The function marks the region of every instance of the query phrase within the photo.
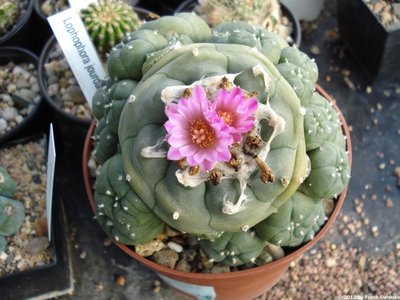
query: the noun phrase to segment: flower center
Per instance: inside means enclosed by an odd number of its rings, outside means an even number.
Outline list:
[[[233,121],[233,116],[228,112],[222,111],[218,111],[217,113],[219,117],[223,120],[225,124],[229,126]]]
[[[192,142],[201,147],[202,148],[208,147],[214,140],[215,134],[213,130],[201,119],[197,119],[192,121],[191,120],[190,133],[192,140]]]

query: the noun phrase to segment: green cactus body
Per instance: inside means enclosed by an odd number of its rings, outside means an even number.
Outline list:
[[[274,257],[265,248],[267,244],[285,240],[285,244],[294,245],[305,241],[317,231],[322,220],[320,198],[334,197],[344,189],[349,177],[349,166],[337,117],[330,106],[320,102],[322,98],[313,95],[318,72],[314,62],[297,49],[291,51],[286,42],[261,28],[240,22],[223,23],[212,31],[197,15],[182,13],[146,23],[113,49],[108,60],[108,69],[113,82],[98,92],[99,108],[95,114],[99,120],[95,135],[96,148],[103,143],[108,144],[103,132],[119,133],[117,140],[112,139],[113,149],[103,156],[101,173],[97,179],[95,196],[99,220],[105,230],[113,237],[130,244],[140,243],[155,236],[164,223],[177,230],[202,239],[201,246],[214,260],[236,265],[255,261],[266,262]],[[187,162],[167,159],[167,154],[171,148],[167,141],[166,108],[184,98],[188,99],[197,87],[202,87],[207,97],[238,87],[257,103],[253,127],[236,143],[230,146],[230,160],[216,163],[212,169],[205,171],[195,166],[188,167]],[[125,89],[119,103],[110,95],[111,87],[130,80],[139,81],[132,89]],[[146,213],[125,213],[117,199],[125,198],[128,203],[139,203]],[[295,212],[303,232],[304,236],[297,229],[282,231],[284,225],[293,221],[287,211]],[[309,134],[310,129],[330,126],[336,131],[336,137]],[[276,233],[266,233],[260,228],[269,222],[278,222],[280,213],[285,224],[275,229]],[[150,222],[153,226],[136,225],[129,228],[140,228],[132,238],[125,226],[132,222]],[[197,129],[193,126],[192,142],[198,144]],[[235,255],[221,255],[225,249],[230,249]],[[318,228],[308,222],[318,217]],[[122,183],[116,179],[121,177],[130,179]],[[330,177],[334,169],[340,176]],[[255,236],[253,227],[261,233]],[[299,221],[300,215],[304,215],[304,221]]]
[[[12,197],[15,195],[17,188],[16,183],[14,180],[7,171],[6,169],[0,166],[0,195],[2,195],[6,197]]]
[[[341,144],[344,148],[344,144],[339,140],[339,136],[343,136],[341,128],[341,123],[336,111],[332,107],[321,95],[314,93],[310,102],[304,106],[306,110],[304,127],[305,131],[306,147],[307,151],[313,150],[319,148],[327,140],[335,142],[337,140],[340,146]]]
[[[124,172],[122,162],[121,155],[117,154],[108,160],[102,166],[96,181],[95,191],[96,205],[97,203],[96,215],[99,222],[105,231],[116,240],[129,245],[146,243],[163,231],[164,224],[143,202],[130,187],[128,182],[131,180]]]
[[[318,148],[307,153],[311,162],[311,171],[309,175],[302,185],[300,190],[311,197],[320,198],[331,198],[336,197],[343,191],[349,180],[350,176],[350,171],[347,158],[347,154],[344,148],[338,147],[338,145],[332,142],[327,141]]]
[[[320,227],[325,221],[325,217],[323,202],[318,200],[313,199],[297,191],[292,197],[279,208],[277,212],[258,224],[255,228],[257,234],[260,238],[276,245],[294,247],[313,238]]]
[[[16,2],[20,2],[18,1],[9,1],[1,0],[0,3],[0,34],[2,34],[6,33],[16,20],[18,15],[18,6]]]
[[[257,257],[262,253],[266,243],[262,240],[256,237],[254,233],[248,232],[239,232],[235,233],[224,233],[222,236],[215,240],[200,240],[200,246],[203,252],[211,259],[216,262],[223,262],[227,265],[232,266],[238,266],[248,262],[255,262]]]
[[[267,31],[264,27],[250,24],[243,21],[236,22],[226,22],[216,26],[213,30],[213,36],[210,40],[211,43],[238,44],[246,45],[259,51],[267,57],[272,63],[277,64],[281,56],[281,49],[288,46],[287,42],[277,35]]]
[[[194,10],[211,26],[215,26],[223,22],[236,21],[243,21],[262,26],[271,32],[277,33],[286,39],[290,36],[290,31],[288,27],[282,24],[281,8],[278,0],[255,0],[251,1],[235,0],[201,0]]]
[[[90,4],[86,9],[81,10],[81,17],[88,32],[99,53],[104,57],[109,53],[112,48],[124,38],[125,34],[134,30],[140,26],[141,22],[138,16],[129,3],[121,0],[100,0],[99,3]]]
[[[20,228],[24,220],[25,216],[25,210],[23,204],[20,202],[6,197],[0,196],[0,235],[4,236],[8,236],[13,234],[17,232]]]
[[[304,133],[298,129],[304,127],[298,99],[288,85],[269,61],[265,57],[246,46],[223,44],[218,45],[208,44],[191,44],[180,48],[164,57],[147,72],[135,91],[136,101],[125,107],[120,119],[119,135],[126,172],[133,178],[132,185],[139,195],[162,219],[173,227],[188,233],[207,234],[228,230],[239,231],[245,226],[252,226],[265,218],[266,214],[273,213],[269,210],[274,201],[280,202],[286,193],[292,194],[301,182],[300,178],[305,176],[306,162],[304,143],[299,143],[304,137]],[[262,65],[270,78],[274,78],[276,94],[270,95],[270,102],[279,115],[290,115],[290,118],[285,119],[288,130],[274,139],[268,158],[268,164],[274,171],[277,178],[287,178],[290,182],[288,186],[283,186],[278,182],[265,185],[255,176],[248,181],[245,195],[248,199],[245,210],[235,215],[224,214],[221,210],[227,197],[234,202],[241,196],[241,189],[239,180],[227,180],[216,186],[205,183],[191,189],[183,187],[175,178],[176,164],[159,158],[146,158],[141,155],[142,148],[157,144],[157,140],[166,135],[162,125],[166,120],[163,113],[164,105],[159,99],[163,89],[168,86],[189,83],[214,74],[236,73],[258,64]],[[244,78],[236,83],[245,89],[252,78]],[[288,161],[285,166],[278,162],[283,151]],[[180,214],[179,220],[174,220],[173,216],[175,212]],[[226,61],[230,61],[230,68],[226,69]],[[282,105],[281,99],[288,99],[286,104]],[[198,56],[192,55],[195,50],[199,52]],[[193,222],[199,215],[203,217],[197,221]],[[149,117],[140,118],[144,114]],[[195,63],[197,68],[192,67]]]
[[[94,108],[94,114],[99,121],[94,134],[95,146],[95,152],[96,160],[101,164],[116,153],[118,148],[118,127],[120,115],[125,104],[128,100],[137,85],[137,81],[131,80],[122,80],[113,84],[109,83],[101,88],[97,90],[93,98]]]
[[[6,249],[7,245],[7,241],[5,237],[4,236],[0,236],[0,253],[4,251]]]
[[[206,40],[211,36],[211,30],[201,19],[189,17],[192,15],[183,13],[175,16],[167,16],[154,21],[143,24],[139,30],[127,36],[123,43],[119,44],[115,48],[110,54],[107,64],[109,76],[114,79],[130,79],[139,80],[142,76],[142,68],[147,58],[154,56],[154,53],[171,45],[170,43],[184,38],[187,41],[198,42]]]

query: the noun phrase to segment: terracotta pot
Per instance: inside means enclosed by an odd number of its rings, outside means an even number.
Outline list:
[[[343,204],[347,191],[347,187],[341,194],[337,200],[336,205],[330,217],[313,239],[289,254],[280,259],[265,265],[246,270],[219,274],[191,273],[174,270],[157,264],[135,253],[133,248],[114,241],[114,243],[126,253],[157,273],[165,282],[180,291],[193,296],[199,299],[238,300],[249,300],[263,294],[278,282],[287,269],[290,263],[298,258],[307,250],[316,244],[328,231],[332,226]],[[84,146],[83,159],[83,174],[85,187],[93,212],[95,212],[96,206],[93,195],[92,184],[88,169],[88,162],[92,148],[92,136],[95,125],[93,121],[87,135]],[[349,130],[346,122],[335,102],[320,86],[317,86],[317,91],[331,102],[334,108],[339,114],[343,127],[343,131],[346,137],[347,148],[350,165],[352,160],[352,151]]]

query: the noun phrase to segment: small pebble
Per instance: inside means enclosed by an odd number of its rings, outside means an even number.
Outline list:
[[[115,280],[115,283],[120,286],[125,286],[126,282],[126,280],[124,276],[122,275],[118,275]]]
[[[26,248],[26,249],[28,253],[34,255],[39,253],[45,249],[49,246],[49,241],[47,237],[39,237],[29,240]]]

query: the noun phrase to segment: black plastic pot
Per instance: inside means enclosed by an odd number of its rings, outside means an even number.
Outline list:
[[[34,25],[35,21],[33,13],[33,0],[26,0],[26,4],[21,14],[20,14],[12,28],[10,28],[4,35],[0,36],[0,46],[20,46],[32,50],[36,52],[37,40],[36,42],[35,36],[32,32],[32,26]]]
[[[22,136],[31,134],[39,132],[44,130],[47,125],[47,120],[45,116],[45,112],[46,106],[44,102],[41,98],[30,113],[26,116],[22,122],[18,124],[15,128],[1,135],[0,136],[0,144],[4,143],[8,141]],[[2,65],[6,64],[11,61],[18,63],[32,63],[37,67],[39,59],[35,54],[30,51],[23,48],[15,47],[0,47],[0,64]],[[24,103],[20,101],[20,105],[23,107]],[[19,101],[16,98],[15,101]]]
[[[70,255],[70,247],[67,242],[66,223],[66,217],[63,203],[61,202],[56,189],[53,194],[52,219],[52,238],[50,244],[53,256],[51,261],[44,265],[25,271],[18,271],[0,278],[0,291],[1,299],[5,300],[22,299],[29,299],[37,297],[41,299],[46,299],[51,297],[55,297],[69,293],[73,291],[71,260]],[[1,148],[10,147],[17,145],[44,138],[46,134],[42,133],[11,141],[1,146]]]
[[[299,21],[289,9],[288,7],[281,3],[280,3],[282,14],[283,16],[287,17],[293,28],[291,35],[293,42],[292,44],[296,45],[299,49],[301,42],[301,28],[300,23]],[[196,5],[197,5],[198,1],[194,0],[185,0],[177,7],[176,12],[189,12],[194,11]]]
[[[86,119],[80,118],[63,110],[60,104],[61,100],[56,97],[58,96],[49,96],[48,89],[47,76],[44,65],[49,62],[51,53],[58,43],[54,35],[52,36],[45,45],[39,59],[38,76],[40,91],[45,101],[50,108],[50,121],[54,124],[55,138],[56,146],[61,153],[69,153],[72,160],[73,159],[78,158],[81,152],[86,131],[87,131],[90,125],[91,119]]]
[[[371,82],[381,82],[392,79],[400,74],[400,61],[399,57],[400,49],[400,26],[391,29],[385,28],[374,14],[362,0],[338,0],[337,4],[338,14],[338,24],[341,37],[349,49],[352,55]]]
[[[43,13],[40,8],[40,7],[43,3],[46,0],[33,0],[33,6],[34,10],[35,22],[37,28],[37,32],[36,36],[39,44],[41,45],[39,54],[39,56],[45,44],[52,35],[52,31],[50,26],[47,20],[47,16],[43,14]]]
[[[138,6],[149,10],[160,15],[160,16],[169,15],[173,15],[176,11],[178,6],[182,4],[183,0],[167,0],[163,1],[157,0],[140,0],[136,2],[138,2]]]

